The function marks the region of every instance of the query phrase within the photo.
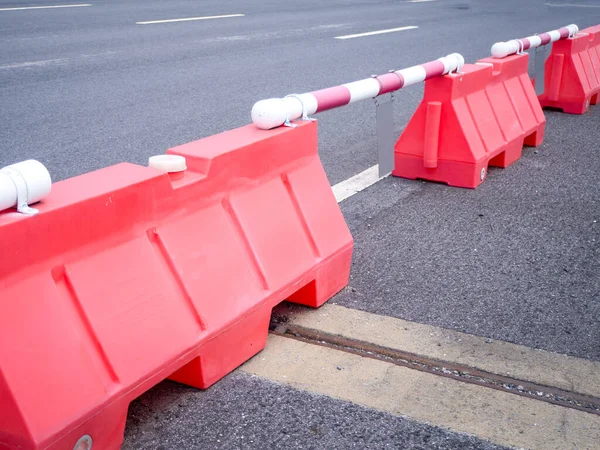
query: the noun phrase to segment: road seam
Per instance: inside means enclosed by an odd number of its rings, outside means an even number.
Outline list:
[[[425,359],[477,370],[483,373],[494,374],[507,380],[520,380],[532,385],[543,386],[574,394],[573,398],[577,398],[595,403],[600,399],[600,362],[560,354],[437,327],[371,313],[328,303],[316,310],[285,303],[274,308],[272,320],[290,327],[298,327],[369,344]]]
[[[591,413],[600,416],[600,398],[589,397],[547,386],[540,385],[523,380],[516,379],[482,371],[474,368],[446,361],[439,361],[361,341],[346,338],[299,326],[278,323],[276,320],[271,322],[271,333],[280,336],[294,339],[316,345],[322,346],[368,358],[375,359],[416,370],[506,392],[531,398],[536,400]]]
[[[239,369],[243,372],[302,390],[316,393],[448,429],[473,435],[499,444],[533,449],[594,449],[600,441],[600,416],[535,400],[501,391],[411,369],[387,362],[276,335],[270,334],[264,351],[247,362]]]

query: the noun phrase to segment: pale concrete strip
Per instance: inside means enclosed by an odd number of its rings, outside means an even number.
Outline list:
[[[501,341],[491,341],[481,337],[390,317],[377,315],[332,304],[326,304],[317,310],[311,310],[290,305],[281,305],[277,307],[278,314],[286,314],[289,323],[318,331],[375,344],[379,346],[410,353],[428,358],[455,363],[475,368],[483,371],[557,388],[568,391],[600,398],[600,362],[593,361],[540,350]]]
[[[338,203],[348,198],[374,184],[381,179],[378,174],[378,165],[375,165],[333,186],[332,189]]]
[[[499,444],[535,449],[596,449],[600,440],[600,416],[545,403],[499,391],[425,373],[388,363],[302,342],[270,334],[265,350],[244,365],[240,370],[304,390],[318,393],[397,415],[408,416],[416,420],[478,436]]]

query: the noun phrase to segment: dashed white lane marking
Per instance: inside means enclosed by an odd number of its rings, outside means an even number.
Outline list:
[[[141,25],[153,24],[168,23],[178,22],[193,21],[203,20],[218,19],[227,18],[242,17],[246,16],[243,14],[231,14],[227,15],[210,16],[194,17],[186,18],[170,19],[162,20],[148,21],[136,22],[136,24]]]
[[[395,32],[407,30],[414,29],[418,28],[418,26],[406,26],[397,28],[381,30],[369,32],[340,36],[335,37],[335,39],[342,39],[340,40],[355,38],[382,34]]]
[[[332,189],[338,203],[339,203],[348,198],[374,184],[384,177],[379,177],[378,172],[378,165],[375,165],[333,186]]]
[[[69,60],[64,58],[60,58],[58,59],[54,59],[37,61],[33,61],[17,63],[12,63],[0,65],[0,70],[19,69],[25,68],[40,67],[45,67],[51,65],[57,65],[66,64]]]
[[[428,2],[437,1],[435,0],[408,0],[409,3],[415,3]]]
[[[56,5],[40,6],[22,7],[0,8],[0,11],[10,11],[25,10],[46,9],[65,8],[80,7],[84,7],[93,6],[90,4],[69,4],[65,5]]]
[[[600,5],[596,5],[578,4],[561,4],[545,3],[546,6],[561,7],[573,7],[592,8],[600,8]]]

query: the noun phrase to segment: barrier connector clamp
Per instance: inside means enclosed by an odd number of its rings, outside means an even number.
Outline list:
[[[302,107],[302,114],[301,119],[307,121],[314,121],[317,119],[311,118],[309,117],[307,113],[305,105],[303,101],[300,96],[301,95],[295,94],[289,94],[284,97],[284,99],[290,97],[297,99],[300,103]],[[288,121],[286,122],[289,122],[289,118]]]
[[[35,215],[39,213],[39,210],[28,206],[28,192],[27,183],[19,171],[6,167],[0,172],[0,173],[7,176],[11,180],[15,187],[17,194],[17,212],[27,215]]]

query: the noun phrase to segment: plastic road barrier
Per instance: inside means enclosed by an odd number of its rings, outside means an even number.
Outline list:
[[[154,158],[147,167],[124,163],[55,183],[51,194],[38,204],[40,214],[29,216],[6,209],[0,216],[0,449],[117,449],[122,442],[128,406],[132,400],[167,377],[200,388],[206,388],[264,348],[272,306],[286,299],[316,308],[348,284],[353,242],[317,154],[317,123],[304,122],[295,128],[281,128],[266,132],[251,125],[170,149],[167,154],[186,158]]]
[[[545,64],[545,92],[539,96],[539,100],[543,107],[559,108],[565,113],[582,114],[588,110],[590,105],[594,105],[599,102],[600,86],[600,26],[594,26],[583,30],[571,38],[554,43],[551,52]]]
[[[428,80],[425,85],[424,98],[395,145],[394,168],[392,175],[412,179],[421,179],[443,182],[456,187],[475,188],[485,180],[488,166],[506,167],[521,157],[523,145],[537,146],[542,142],[546,120],[528,76],[528,54],[518,54],[501,59],[491,58],[484,59],[475,64],[465,64],[462,74],[452,74]]]

